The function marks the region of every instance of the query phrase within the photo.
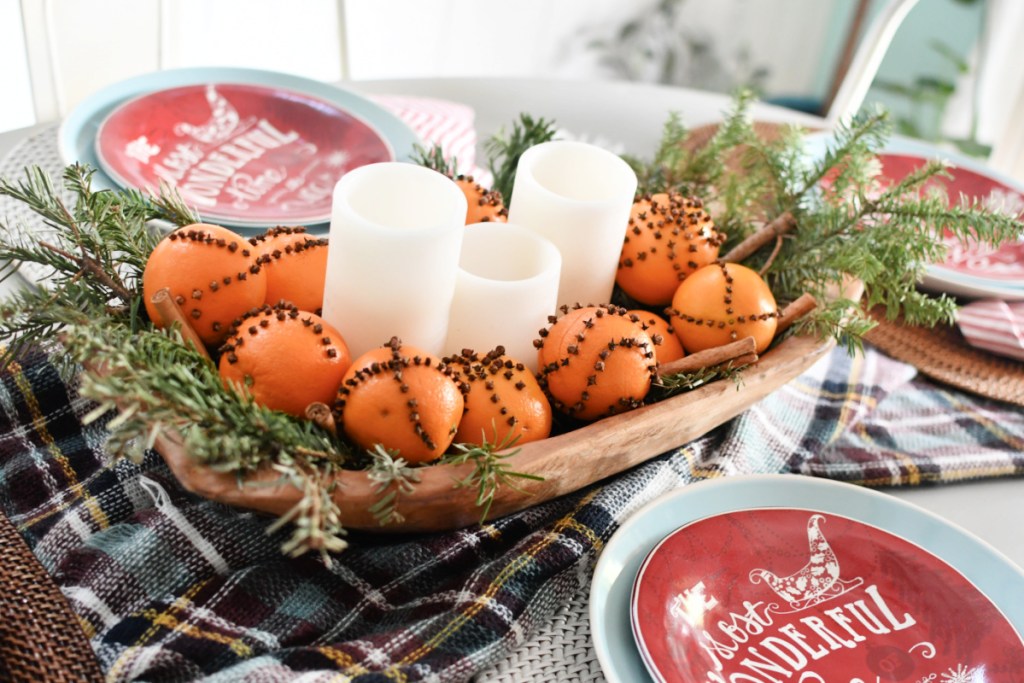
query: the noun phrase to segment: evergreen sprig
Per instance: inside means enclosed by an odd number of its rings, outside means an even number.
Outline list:
[[[929,263],[941,262],[947,252],[942,237],[948,233],[965,242],[972,240],[996,244],[1021,238],[1024,226],[1014,217],[987,210],[978,203],[950,202],[940,181],[948,176],[945,163],[929,162],[889,186],[879,183],[877,153],[889,136],[888,116],[873,111],[840,127],[820,159],[789,180],[790,192],[779,192],[777,210],[793,212],[798,228],[786,239],[780,252],[767,267],[766,280],[785,297],[808,291],[823,300],[851,275],[864,283],[866,307],[882,305],[890,319],[901,315],[909,324],[930,325],[952,321],[956,304],[950,297],[927,295],[917,288]],[[837,302],[832,311],[833,335],[845,342],[867,326],[863,318],[848,321],[845,330],[835,312],[840,308],[857,317],[861,308],[856,302]],[[828,308],[814,324],[829,324]],[[755,269],[765,259],[763,254],[752,259]]]
[[[255,403],[250,396],[225,387],[214,364],[183,343],[176,330],[147,329],[134,332],[110,319],[67,324],[64,331],[64,344],[71,356],[88,366],[82,378],[81,394],[99,403],[99,411],[119,409],[120,415],[110,430],[110,448],[114,454],[129,454],[136,436],[166,429],[181,434],[192,458],[218,471],[252,471],[270,461],[287,464],[297,458],[342,464],[349,455],[339,442],[311,421],[299,420]],[[102,359],[102,363],[91,368],[91,359]]]
[[[370,509],[376,521],[382,526],[393,523],[401,523],[405,519],[397,510],[398,501],[401,496],[411,494],[420,480],[419,472],[399,456],[398,452],[387,449],[379,443],[368,453],[372,460],[366,474],[374,484],[374,491],[380,497]]]
[[[891,136],[888,114],[881,110],[871,110],[839,126],[815,159],[808,147],[805,132],[793,127],[782,127],[772,136],[759,136],[748,114],[749,97],[740,96],[734,109],[704,147],[690,148],[687,131],[675,120],[670,118],[661,147],[649,165],[637,164],[641,177],[662,185],[649,188],[658,191],[672,190],[700,196],[711,211],[718,227],[729,235],[725,249],[753,232],[757,227],[788,211],[794,216],[798,228],[784,237],[781,248],[773,255],[774,243],[747,258],[744,264],[762,272],[777,300],[787,303],[808,291],[825,304],[797,325],[796,330],[831,336],[848,349],[856,349],[872,324],[858,302],[835,297],[849,277],[863,282],[867,307],[882,305],[890,318],[901,316],[910,324],[932,325],[952,320],[956,302],[945,296],[932,297],[916,288],[929,263],[941,261],[947,251],[941,240],[946,232],[963,241],[972,240],[996,244],[1022,237],[1024,226],[1017,218],[990,211],[977,203],[950,203],[939,181],[947,175],[944,163],[930,162],[887,187],[880,182],[877,156]]]
[[[734,367],[731,361],[714,367],[701,368],[690,372],[683,372],[660,376],[652,385],[653,394],[648,397],[648,401],[660,401],[675,395],[696,389],[709,383],[725,379],[731,379],[738,389],[742,386],[742,367]]]
[[[83,314],[90,317],[110,316],[136,330],[142,325],[141,276],[145,262],[160,236],[150,225],[154,220],[195,222],[196,216],[169,190],[154,198],[132,190],[118,192],[92,189],[93,170],[77,164],[65,168],[62,185],[74,200],[70,205],[45,171],[38,167],[28,167],[23,178],[15,182],[0,178],[0,194],[20,201],[41,217],[48,231],[42,236],[14,225],[0,224],[0,277],[11,277],[22,263],[42,265],[48,274],[46,288],[24,290],[0,306],[0,339],[6,350],[0,358],[1,365],[28,346],[49,343],[66,319]]]
[[[80,386],[81,395],[98,403],[86,419],[93,420],[116,410],[117,415],[107,424],[109,450],[113,455],[139,458],[143,450],[152,448],[160,434],[179,436],[190,457],[215,471],[237,473],[240,477],[268,466],[302,492],[302,501],[284,517],[296,523],[284,550],[291,553],[312,549],[325,553],[343,543],[339,509],[329,494],[329,474],[345,465],[350,455],[342,442],[313,424],[264,407],[224,385],[214,364],[183,343],[177,330],[134,330],[112,319],[70,321],[64,326],[64,346],[73,359],[87,365]]]
[[[496,494],[502,485],[517,491],[523,491],[515,485],[516,480],[524,480],[543,481],[543,477],[510,469],[507,459],[517,454],[520,449],[508,450],[514,447],[518,439],[510,430],[502,440],[493,442],[484,439],[482,444],[454,444],[454,451],[443,456],[442,462],[446,464],[461,465],[471,461],[475,469],[464,478],[455,482],[458,487],[477,487],[476,505],[481,508],[481,524],[487,519]]]
[[[489,159],[489,169],[493,176],[491,189],[499,193],[507,205],[510,201],[517,167],[521,155],[532,146],[552,140],[557,132],[554,123],[543,118],[534,119],[530,114],[522,113],[517,120],[513,122],[511,132],[500,131],[485,142],[485,150]]]
[[[418,144],[414,146],[414,150],[411,160],[415,164],[426,167],[453,178],[458,175],[457,159],[453,157],[449,159],[446,158],[440,145],[434,144],[429,149]]]

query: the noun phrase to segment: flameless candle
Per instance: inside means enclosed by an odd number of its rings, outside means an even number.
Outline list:
[[[520,158],[511,198],[509,221],[532,229],[555,244],[562,256],[562,264],[558,305],[606,303],[610,300],[619,259],[637,186],[636,175],[626,162],[614,154],[592,145],[570,141],[552,141],[531,147]]]
[[[450,313],[446,353],[455,354],[467,347],[483,355],[500,345],[504,346],[508,356],[523,363],[532,370],[537,370],[537,352],[533,345],[540,329],[547,325],[547,317],[555,313],[561,263],[561,256],[553,244],[523,226],[501,223],[480,223],[467,227],[463,242],[455,293]]]
[[[467,208],[466,198],[456,184],[439,173],[413,164],[388,162],[362,166],[343,175],[334,188],[323,311],[323,317],[340,331],[354,357],[386,343],[392,336],[399,336],[403,342],[437,355],[442,352],[447,332],[448,311],[452,301]]]

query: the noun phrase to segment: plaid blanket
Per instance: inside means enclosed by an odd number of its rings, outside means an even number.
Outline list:
[[[702,478],[745,473],[793,472],[877,486],[921,484],[1024,473],[1024,412],[953,391],[917,377],[914,369],[871,350],[852,358],[838,351],[731,422],[701,438],[608,481],[488,524],[448,533],[402,537],[352,534],[350,547],[329,569],[314,558],[287,559],[277,550],[282,538],[266,534],[267,518],[197,498],[181,489],[156,453],[138,463],[112,462],[103,450],[104,425],[82,426],[80,419],[91,407],[63,382],[44,355],[29,356],[0,377],[0,507],[63,590],[109,681],[310,681],[463,681],[509,654],[585,584],[604,543],[631,511],[664,492]]]

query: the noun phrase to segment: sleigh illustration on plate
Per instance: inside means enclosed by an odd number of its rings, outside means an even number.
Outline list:
[[[791,608],[780,613],[797,612],[838,597],[863,584],[863,578],[859,577],[848,580],[841,579],[839,561],[821,529],[821,525],[826,519],[823,515],[815,514],[808,519],[807,529],[809,549],[809,560],[801,569],[787,576],[779,576],[768,569],[758,568],[750,571],[749,580],[755,584],[764,583]]]

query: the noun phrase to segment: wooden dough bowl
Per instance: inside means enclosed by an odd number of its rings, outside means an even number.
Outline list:
[[[511,470],[542,476],[543,481],[516,480],[518,489],[501,485],[495,495],[488,518],[496,518],[571,492],[621,472],[701,436],[735,416],[803,372],[835,346],[834,341],[795,335],[788,337],[742,371],[740,385],[728,379],[712,382],[699,388],[541,441],[527,443],[505,461]],[[387,532],[427,532],[458,529],[481,521],[481,509],[476,504],[476,486],[455,486],[473,471],[473,465],[432,465],[420,469],[421,480],[411,494],[398,496],[397,510],[406,521],[380,526],[369,509],[380,499],[365,471],[339,472],[333,495],[341,510],[342,522],[346,528]],[[163,434],[155,445],[177,477],[187,489],[212,500],[276,515],[284,514],[300,501],[300,491],[269,469],[254,472],[245,483],[260,483],[260,486],[240,485],[236,474],[217,472],[193,461],[178,438]]]

